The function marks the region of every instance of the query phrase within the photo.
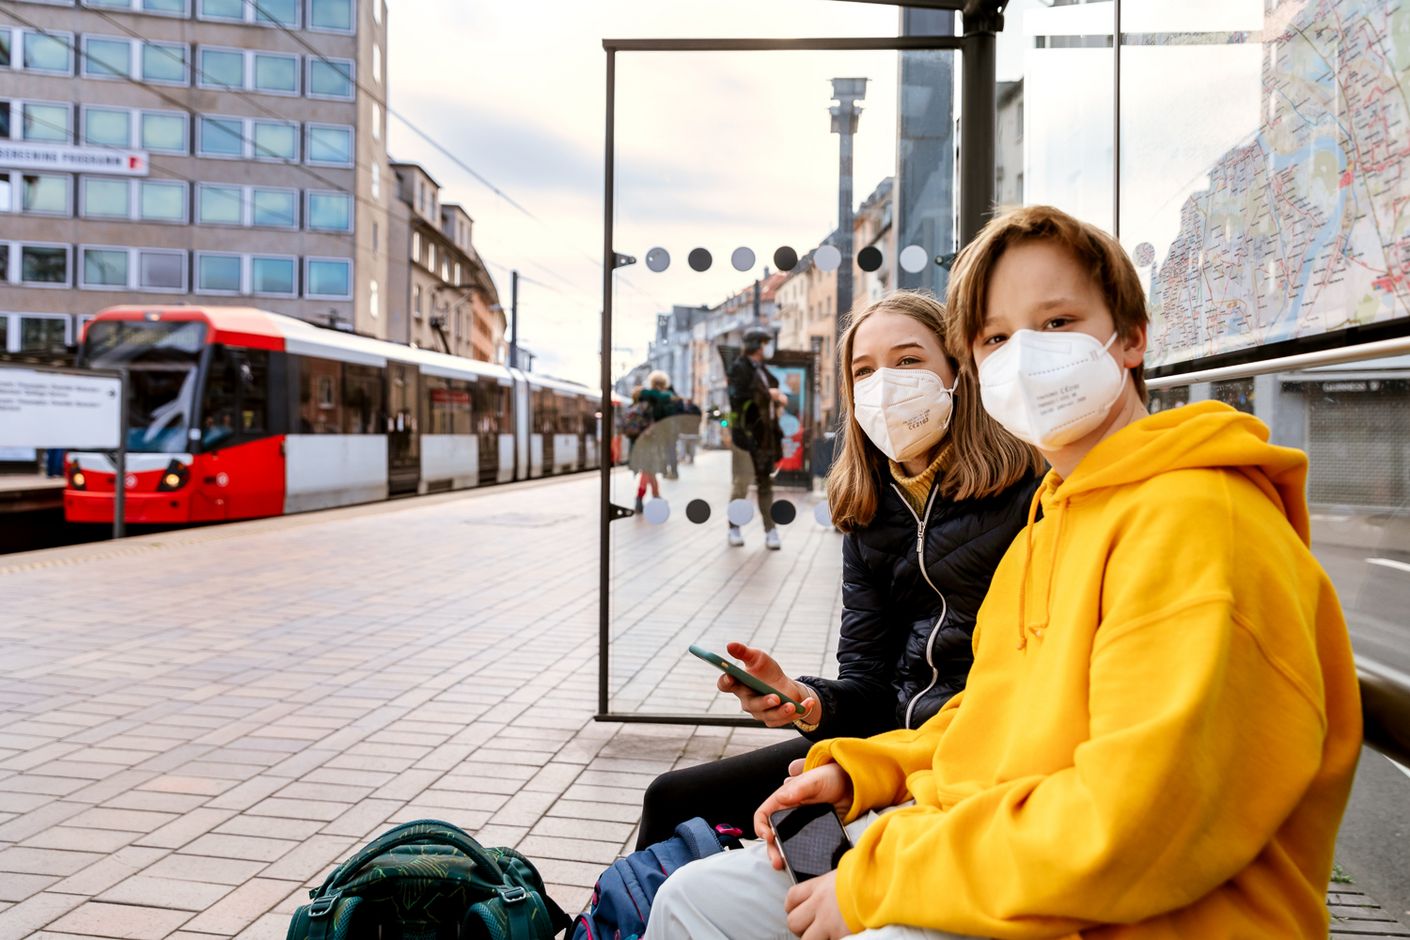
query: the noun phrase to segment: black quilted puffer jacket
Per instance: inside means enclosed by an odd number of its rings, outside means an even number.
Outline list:
[[[917,514],[888,475],[881,483],[878,512],[869,526],[843,536],[843,609],[838,649],[839,677],[832,679],[802,676],[798,680],[817,690],[823,709],[822,723],[807,738],[862,737],[902,727],[917,727],[936,713],[946,700],[964,688],[973,657],[971,640],[977,614],[998,563],[1025,524],[1031,500],[1040,478],[1027,479],[992,497],[954,502],[942,498],[933,490],[924,513]],[[924,573],[917,551],[924,545]]]

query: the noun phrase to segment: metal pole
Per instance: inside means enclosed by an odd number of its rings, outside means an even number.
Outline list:
[[[121,382],[120,391],[120,418],[118,447],[115,456],[113,539],[118,540],[125,536],[125,498],[127,463],[129,413],[128,412],[128,390],[130,378],[130,371],[124,367],[119,369]]]
[[[962,246],[973,239],[988,219],[995,197],[996,73],[996,32],[1003,28],[1003,14],[990,6],[971,15],[967,9],[963,19],[965,32],[962,56],[963,81],[960,150],[960,241]]]
[[[519,275],[517,270],[511,270],[511,317],[512,315],[510,346],[510,368],[517,368],[519,359],[518,334],[519,323],[518,302],[518,289]]]
[[[599,576],[598,717],[605,717],[610,711],[609,694],[610,573],[611,476],[613,427],[611,351],[612,345],[613,279],[616,263],[614,244],[615,104],[615,51],[608,49],[606,67],[604,189],[603,301],[600,367],[601,371],[604,457],[600,462],[600,555]]]

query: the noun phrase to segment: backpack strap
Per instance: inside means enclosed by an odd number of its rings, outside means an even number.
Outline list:
[[[720,839],[715,829],[701,817],[695,817],[678,825],[674,833],[685,842],[692,859],[704,858],[722,851]]]

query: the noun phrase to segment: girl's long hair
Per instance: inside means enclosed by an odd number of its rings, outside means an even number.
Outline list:
[[[992,496],[1041,471],[1046,466],[1037,451],[1006,432],[982,407],[977,381],[969,364],[963,366],[950,356],[946,342],[944,306],[929,293],[897,290],[851,316],[839,343],[838,364],[842,387],[842,448],[827,477],[827,496],[833,524],[846,533],[867,526],[875,516],[879,501],[878,487],[889,475],[886,456],[869,440],[852,414],[853,382],[851,366],[855,334],[860,324],[881,311],[911,317],[935,334],[957,379],[950,423],[941,444],[948,440],[951,445],[949,462],[938,481],[941,496],[954,501]]]

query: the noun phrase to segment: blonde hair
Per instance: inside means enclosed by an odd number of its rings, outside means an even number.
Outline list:
[[[839,344],[839,373],[843,387],[842,416],[842,449],[827,477],[828,503],[834,525],[846,533],[869,525],[877,512],[879,478],[887,472],[887,458],[869,439],[852,415],[853,381],[851,365],[856,330],[864,321],[882,311],[911,317],[936,335],[946,350],[945,307],[928,292],[896,291],[851,316]],[[946,358],[956,374],[954,405],[947,436],[950,446],[950,462],[937,481],[941,496],[952,501],[992,496],[1041,471],[1044,463],[1036,451],[1006,432],[983,409],[972,366],[959,363],[949,351]]]
[[[670,379],[668,374],[661,370],[654,370],[648,376],[648,384],[652,389],[661,390],[667,389],[670,385]]]
[[[952,342],[950,352],[966,362],[973,362],[972,345],[984,329],[991,278],[1000,258],[1009,247],[1029,241],[1046,241],[1062,247],[1089,273],[1107,305],[1119,337],[1124,341],[1149,322],[1145,292],[1134,266],[1115,237],[1052,206],[1038,205],[1011,210],[991,220],[955,259],[947,291],[947,316]],[[1130,368],[1132,381],[1143,402],[1147,397],[1143,364]]]

